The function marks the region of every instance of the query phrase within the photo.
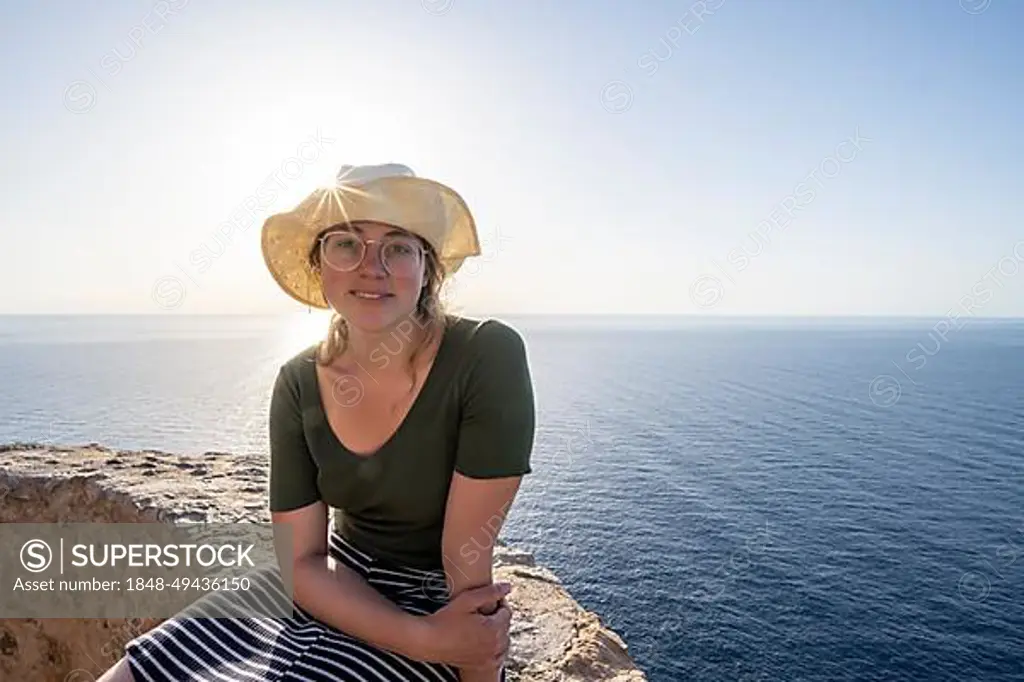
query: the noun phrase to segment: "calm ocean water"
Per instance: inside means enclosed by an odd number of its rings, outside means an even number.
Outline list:
[[[1024,322],[972,321],[938,335],[931,321],[733,321],[728,323],[657,321],[643,325],[605,320],[559,322],[504,317],[523,332],[528,341],[540,412],[534,472],[524,485],[504,537],[529,550],[560,576],[578,600],[623,635],[650,680],[1022,680],[1024,670]],[[268,392],[278,365],[310,341],[297,318],[0,317],[0,442],[24,440],[201,453],[208,450],[248,452],[265,462]]]

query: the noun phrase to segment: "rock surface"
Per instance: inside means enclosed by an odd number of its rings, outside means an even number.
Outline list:
[[[93,444],[66,448],[17,443],[0,446],[0,523],[103,522],[270,522],[266,501],[266,468],[248,456],[217,452],[188,456],[157,451],[120,451]],[[550,571],[535,565],[531,554],[499,544],[495,551],[494,579],[513,583],[513,590],[508,599],[514,610],[512,647],[508,665],[510,681],[553,682],[641,682],[647,679],[634,664],[621,637],[603,626],[598,616],[581,608]],[[124,643],[159,623],[159,619],[96,619],[0,619],[0,680],[24,680],[34,682],[92,682],[123,654]]]

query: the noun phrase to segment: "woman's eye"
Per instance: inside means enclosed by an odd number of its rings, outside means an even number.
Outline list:
[[[329,246],[335,250],[354,250],[358,248],[358,241],[352,238],[338,238],[331,241]]]
[[[415,247],[411,244],[406,242],[392,242],[390,246],[391,250],[397,255],[404,256],[414,255],[415,251]]]

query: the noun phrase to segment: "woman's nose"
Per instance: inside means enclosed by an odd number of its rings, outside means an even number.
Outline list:
[[[383,256],[380,244],[374,243],[369,243],[365,246],[367,250],[360,268],[366,273],[384,277],[388,274],[383,262]]]

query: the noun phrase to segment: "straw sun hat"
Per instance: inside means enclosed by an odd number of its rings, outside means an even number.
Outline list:
[[[446,277],[456,272],[467,257],[480,255],[481,251],[474,218],[462,197],[453,189],[436,181],[416,176],[409,167],[399,164],[381,164],[358,166],[341,166],[335,187],[316,188],[292,210],[270,216],[262,226],[261,247],[265,263],[274,279],[287,294],[303,304],[322,309],[331,308],[323,294],[319,275],[309,267],[308,257],[316,236],[323,229],[343,222],[374,221],[398,227],[420,236],[433,247],[441,262]]]

